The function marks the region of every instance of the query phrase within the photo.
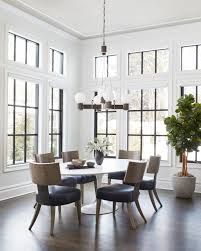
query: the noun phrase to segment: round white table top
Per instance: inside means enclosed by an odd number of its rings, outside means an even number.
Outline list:
[[[128,166],[129,161],[140,162],[145,162],[143,161],[142,161],[123,159],[105,158],[102,165],[100,166],[96,165],[95,168],[78,169],[70,170],[68,169],[67,164],[68,163],[60,163],[60,168],[62,176],[63,175],[70,175],[68,176],[75,175],[92,175],[105,174],[112,173],[120,171],[126,171]]]

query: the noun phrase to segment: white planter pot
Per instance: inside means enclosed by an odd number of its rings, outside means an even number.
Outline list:
[[[192,198],[195,188],[196,181],[196,177],[192,176],[181,176],[181,177],[176,174],[173,177],[172,182],[173,180],[173,186],[175,193],[176,197],[181,198]]]

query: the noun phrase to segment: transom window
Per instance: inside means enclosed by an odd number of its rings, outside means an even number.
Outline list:
[[[64,53],[60,51],[50,48],[50,63],[49,67],[50,71],[55,73],[63,75],[64,73]]]
[[[162,156],[162,160],[168,160],[168,151],[166,131],[165,125],[163,121],[166,116],[168,116],[168,90],[165,86],[164,88],[150,89],[138,90],[134,90],[130,91],[132,98],[130,105],[130,109],[128,112],[128,150],[140,151],[142,159],[148,159],[150,155],[154,155],[158,154]]]
[[[150,74],[168,72],[169,68],[169,50],[167,49],[160,49],[158,50],[145,51],[139,52],[129,53],[128,56],[128,75],[133,76],[131,75]]]
[[[95,137],[101,139],[105,138],[106,137],[108,138],[110,143],[112,143],[112,146],[109,148],[111,149],[113,153],[109,155],[112,156],[116,156],[116,135],[117,131],[116,124],[117,124],[116,111],[99,111],[95,112]]]
[[[49,109],[49,151],[53,153],[55,157],[61,157],[62,147],[62,128],[63,108],[63,90],[56,88],[50,88],[50,92]]]
[[[10,77],[8,79],[8,129],[7,160],[7,164],[10,165],[25,163],[33,160],[33,154],[37,153],[38,147],[38,105],[39,89],[38,84]]]
[[[15,61],[20,63],[29,65],[35,67],[39,67],[39,43],[36,42],[10,32],[9,31],[8,38],[8,59],[12,61]]]
[[[117,75],[117,55],[107,55],[109,56],[105,56],[95,57],[95,78],[109,78],[116,77]]]
[[[201,86],[184,86],[186,87],[181,87],[181,96],[182,96],[186,95],[191,94],[195,97],[195,101],[201,103]],[[196,163],[197,162],[201,162],[201,147],[198,148],[199,151],[195,152],[196,151],[192,152],[189,152],[188,155],[188,162]]]
[[[196,70],[201,69],[201,45],[192,45],[190,46],[183,46],[181,49],[181,69],[182,71],[189,70]]]

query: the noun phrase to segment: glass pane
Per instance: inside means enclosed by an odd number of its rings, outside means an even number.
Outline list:
[[[169,68],[169,50],[167,49],[163,50],[157,50],[157,73],[168,72]]]
[[[97,133],[106,133],[106,113],[104,112],[98,112],[97,115]]]
[[[201,103],[201,86],[198,86],[197,100],[197,102]]]
[[[113,77],[117,76],[117,56],[115,55],[113,56],[108,56],[108,77]]]
[[[63,59],[62,53],[58,52],[54,50],[54,72],[60,74],[62,74],[63,70],[62,69],[62,57]]]
[[[51,49],[48,51],[50,52],[49,59],[49,71],[52,72],[53,72],[52,60],[53,54],[53,50]]]
[[[148,158],[152,155],[154,155],[154,137],[152,136],[143,136],[142,141],[142,159],[150,159]]]
[[[199,45],[198,48],[198,69],[201,69],[201,45]]]
[[[137,53],[132,53],[128,54],[129,69],[129,75],[137,75],[141,74],[141,52]]]
[[[188,161],[194,161],[195,163],[196,159],[196,152],[195,151],[193,152],[189,152],[188,155]]]
[[[130,90],[129,93],[130,93],[131,101],[129,107],[130,110],[140,110],[141,108],[141,90]]]
[[[8,58],[9,60],[13,60],[14,62],[14,35],[10,33],[9,32],[8,39]]]
[[[143,90],[143,107],[144,111],[145,109],[149,110],[150,109],[154,109],[155,107],[155,89],[147,89]]]
[[[53,135],[53,150],[54,156],[59,157],[59,149],[60,141],[59,140],[60,136],[58,135]]]
[[[52,106],[52,95],[53,89],[51,86],[49,89],[49,109],[50,109],[54,108]]]
[[[106,78],[107,76],[107,57],[96,57],[95,60],[95,77],[98,78]]]
[[[7,147],[7,163],[8,165],[12,165],[13,163],[13,137],[12,136],[8,136]]]
[[[143,112],[143,119],[142,130],[142,134],[146,134],[153,135],[154,133],[154,112],[146,111],[147,112]]]
[[[155,51],[146,51],[148,52],[143,52],[143,74],[154,74],[155,72]]]
[[[59,110],[60,108],[60,89],[56,88],[53,88],[53,109]]]
[[[201,161],[201,147],[198,147],[197,157],[197,161]]]
[[[25,56],[26,40],[20,37],[16,36],[16,61],[21,63],[25,64]]]
[[[14,102],[14,79],[10,77],[8,77],[8,104],[12,104],[13,106]]]
[[[162,88],[158,88],[156,91],[157,93],[156,108],[159,109],[168,109],[168,88],[166,87]]]
[[[133,151],[140,151],[141,149],[140,144],[141,146],[141,140],[140,136],[129,136],[128,139],[128,150]]]
[[[51,132],[52,128],[52,111],[49,111],[49,133],[52,133],[52,130]]]
[[[37,63],[38,57],[38,44],[34,42],[30,41],[27,41],[27,64],[31,66],[38,67]]]
[[[53,111],[53,133],[59,133],[60,131],[60,112],[56,111]]]
[[[17,79],[16,80],[16,95],[15,93],[16,99],[15,104],[18,105],[26,106],[25,105],[25,81]]]
[[[52,152],[51,147],[52,143],[51,139],[52,141],[52,137],[53,136],[49,135],[49,152]]]
[[[189,87],[184,87],[184,95],[187,95],[192,94],[196,99],[196,86],[187,86]]]
[[[24,163],[24,136],[16,136],[15,139],[15,161],[16,165],[18,163]]]
[[[25,132],[25,108],[17,107],[15,109],[15,133],[18,134],[24,134]]]
[[[164,118],[168,116],[168,112],[164,111],[157,111],[156,114],[156,134],[159,135],[166,135],[167,131],[166,133],[166,127],[164,123]]]
[[[107,155],[110,156],[116,156],[116,135],[108,135],[108,139],[109,141],[112,145],[113,146],[109,147],[109,151],[110,150],[113,152]]]
[[[139,112],[130,112],[128,113],[129,119],[129,134],[140,134],[141,132],[141,113]]]
[[[108,112],[108,133],[116,133],[116,112]]]
[[[33,83],[29,82],[27,84],[27,106],[36,107],[38,107],[38,105],[36,101],[36,98],[39,99],[38,95],[37,97],[38,93],[37,95],[36,92],[37,85]]]
[[[161,160],[168,160],[168,150],[167,137],[156,137],[156,155],[160,155],[161,156]]]
[[[36,134],[37,132],[37,111],[36,109],[28,108],[27,109],[27,122],[26,120],[27,126],[27,133],[30,134]]]
[[[13,116],[14,108],[9,106],[8,107],[8,134],[13,134]]]
[[[37,137],[35,136],[27,136],[26,141],[27,139],[26,145],[27,143],[26,148],[26,161],[29,162],[33,160],[34,160],[34,154],[38,153],[37,152]]]
[[[182,70],[196,70],[196,46],[188,46],[186,47],[182,47]]]

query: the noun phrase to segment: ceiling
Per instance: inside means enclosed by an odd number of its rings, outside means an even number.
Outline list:
[[[127,32],[136,30],[163,26],[166,25],[173,25],[189,21],[195,21],[201,18],[201,0],[106,0],[106,33],[114,33]],[[52,24],[81,38],[87,38],[96,36],[101,34],[102,28],[102,14],[103,0],[14,0],[3,0],[9,3],[15,5],[15,6]]]

